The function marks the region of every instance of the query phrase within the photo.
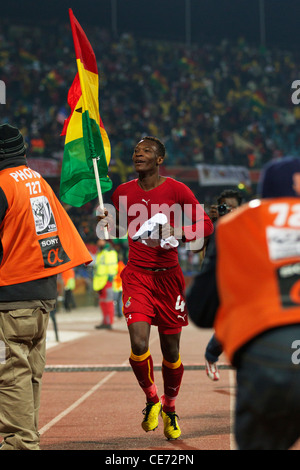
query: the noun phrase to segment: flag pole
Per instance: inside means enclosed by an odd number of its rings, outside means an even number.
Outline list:
[[[94,171],[97,189],[98,195],[99,204],[101,209],[104,210],[104,206],[99,175],[98,169],[97,162],[100,158],[99,156],[95,157],[92,157]],[[76,39],[76,35],[74,21],[74,17],[73,12],[71,8],[69,8],[69,14],[74,45],[76,56],[80,55],[79,45]],[[77,60],[77,67],[79,76],[79,80],[81,87],[83,101],[85,109],[87,110],[86,97],[86,93],[83,80],[82,73],[82,69],[80,64]],[[89,143],[92,139],[91,130],[89,120],[87,123],[87,131],[91,139],[89,137]],[[104,236],[105,240],[109,240],[109,236],[107,227],[104,227]]]
[[[102,209],[104,212],[104,206],[101,188],[99,174],[98,170],[97,161],[100,157],[97,157],[92,159],[93,160],[93,164],[96,182],[97,187],[99,204],[101,210]],[[107,227],[104,227],[104,236],[105,240],[109,240],[109,236]]]

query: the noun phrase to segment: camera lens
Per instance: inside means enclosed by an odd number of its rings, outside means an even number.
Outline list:
[[[226,204],[220,204],[218,207],[218,212],[220,216],[222,216],[228,213],[229,211]]]

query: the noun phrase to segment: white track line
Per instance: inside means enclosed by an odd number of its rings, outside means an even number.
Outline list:
[[[48,423],[39,430],[39,434],[42,435],[66,416],[75,409],[88,398],[103,385],[113,377],[118,371],[113,371],[101,380],[96,384],[87,392],[81,397],[71,405],[59,414]],[[152,339],[149,344],[151,345],[160,337],[158,336]],[[121,364],[121,366],[128,365],[128,359]]]
[[[234,433],[235,408],[235,387],[236,389],[235,371],[233,370],[229,370],[229,375],[230,397],[230,450],[237,450],[237,448]]]
[[[113,371],[103,379],[100,381],[94,386],[86,393],[80,398],[76,401],[70,406],[63,411],[42,428],[39,432],[40,435],[44,434],[47,431],[53,426],[56,424],[63,418],[75,409],[104,384],[111,378],[115,375],[117,371]]]

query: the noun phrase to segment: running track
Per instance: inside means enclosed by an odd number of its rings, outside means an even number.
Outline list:
[[[231,412],[234,401],[234,372],[227,369],[221,370],[221,381],[214,383],[208,379],[203,368],[203,355],[206,344],[212,334],[211,330],[200,330],[191,324],[182,331],[181,355],[185,371],[176,410],[180,418],[179,422],[182,432],[181,440],[167,441],[163,434],[162,419],[158,428],[153,432],[146,433],[141,429],[142,410],[145,406],[144,396],[128,366],[130,347],[125,319],[117,319],[113,331],[95,330],[94,325],[100,322],[100,314],[97,308],[90,307],[70,314],[57,314],[59,333],[62,339],[61,343],[52,347],[53,341],[48,345],[47,356],[47,367],[44,375],[39,424],[40,428],[42,449],[47,450],[156,450],[226,450],[235,448],[231,433]],[[159,391],[162,394],[161,355],[157,330],[154,326],[151,332],[150,349],[156,369],[155,376]],[[65,342],[63,337],[70,338],[78,333],[85,335]],[[50,322],[48,336],[48,343],[54,336]],[[70,366],[62,373],[63,366]]]
[[[200,329],[191,324],[183,329],[181,345],[181,356],[185,369],[182,385],[176,408],[182,433],[181,438],[175,441],[168,441],[164,438],[162,419],[157,429],[153,432],[145,433],[140,426],[143,416],[141,412],[145,406],[144,395],[138,386],[128,363],[130,348],[126,324],[124,319],[116,319],[113,331],[95,330],[94,325],[101,321],[98,307],[79,308],[71,313],[57,313],[60,342],[56,343],[51,320],[49,325],[47,341],[47,359],[46,370],[44,374],[39,423],[42,450],[98,450],[105,451],[101,455],[117,455],[123,451],[148,451],[149,456],[154,453],[195,454],[200,450],[236,450],[235,443],[232,432],[235,395],[235,373],[228,365],[224,357],[220,358],[220,381],[213,382],[207,378],[204,368],[203,356],[206,345],[213,331]],[[157,330],[153,327],[151,333],[150,349],[155,365],[155,377],[160,393],[162,393],[162,382],[160,369],[161,355]]]

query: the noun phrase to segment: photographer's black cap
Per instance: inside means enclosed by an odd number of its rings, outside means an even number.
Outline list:
[[[296,185],[295,174],[298,173],[300,177],[300,158],[296,157],[286,157],[279,160],[268,162],[263,168],[260,181],[258,187],[258,193],[263,198],[292,197],[300,197],[300,188],[296,190]]]
[[[15,127],[14,127],[9,124],[2,124],[0,127],[0,160],[8,158],[20,156],[24,156],[26,152],[25,142],[23,137],[19,130]]]

